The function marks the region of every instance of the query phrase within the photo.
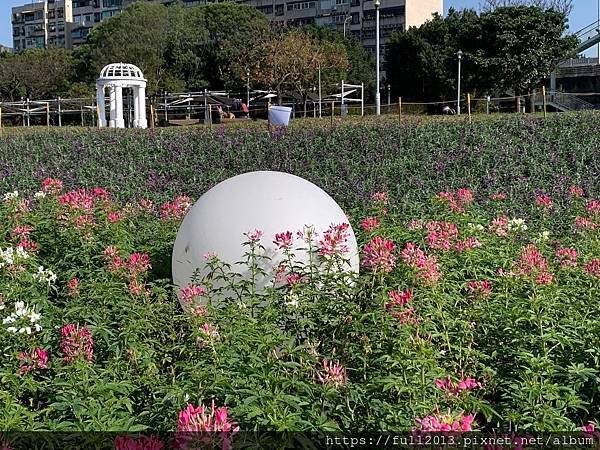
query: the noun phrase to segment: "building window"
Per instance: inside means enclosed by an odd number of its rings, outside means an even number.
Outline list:
[[[121,7],[123,2],[121,1],[123,0],[103,0],[103,7]]]
[[[276,5],[275,10],[275,15],[283,15],[284,13],[284,5],[282,4],[278,5]]]
[[[291,3],[287,5],[287,9],[288,11],[297,10],[301,10],[313,8],[315,7],[315,3],[315,1],[311,2]]]
[[[20,29],[19,27],[15,27],[14,29],[13,27],[13,35],[14,37],[18,37],[20,34]]]
[[[258,6],[257,9],[263,13],[266,14],[272,14],[273,12],[273,6],[271,5],[267,5],[265,6]]]

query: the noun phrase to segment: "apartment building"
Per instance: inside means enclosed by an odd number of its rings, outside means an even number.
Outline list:
[[[67,48],[72,48],[83,43],[91,30],[102,21],[119,13],[130,4],[138,0],[45,0],[13,8],[13,31],[15,51],[33,47],[44,47],[61,46]],[[375,52],[375,10],[373,0],[233,0],[238,2],[254,6],[275,22],[291,24],[316,24],[334,28],[357,37],[368,50]],[[396,31],[419,25],[431,18],[434,13],[443,14],[443,0],[381,0],[380,13],[380,43],[384,47],[390,35]],[[183,5],[192,6],[207,4],[208,0],[182,0]],[[174,0],[145,0],[169,4]]]
[[[71,28],[73,11],[72,6],[72,0],[47,0],[42,2],[29,2],[25,5],[12,8],[12,18],[13,48],[15,52],[30,48],[49,48],[54,47],[71,48]]]
[[[12,48],[7,47],[3,45],[0,45],[0,53],[10,53],[12,52]]]

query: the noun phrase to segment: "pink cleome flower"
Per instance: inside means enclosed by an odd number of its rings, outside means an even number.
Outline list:
[[[457,242],[454,247],[458,252],[463,251],[469,249],[480,248],[482,245],[480,241],[476,238],[471,236],[464,240]]]
[[[77,210],[88,213],[92,212],[94,208],[96,198],[93,193],[82,188],[74,191],[69,192],[60,196],[58,200],[60,204],[68,207],[73,210]]]
[[[62,327],[60,332],[62,336],[60,347],[65,363],[71,363],[80,358],[90,363],[93,359],[94,353],[93,346],[94,342],[90,330],[85,326],[81,327],[77,324],[69,324]]]
[[[188,285],[180,290],[180,296],[183,302],[190,303],[198,297],[203,296],[207,293],[204,287],[193,285]]]
[[[371,197],[372,201],[381,205],[388,205],[389,201],[388,193],[384,192],[374,192]]]
[[[552,200],[550,196],[543,194],[541,194],[536,196],[536,204],[537,206],[548,210],[553,208],[553,204]]]
[[[319,254],[322,256],[332,256],[346,254],[349,250],[346,243],[349,237],[349,233],[348,230],[350,226],[348,223],[342,223],[340,224],[333,224],[324,232],[323,237],[319,242]]]
[[[492,221],[489,227],[490,231],[494,233],[500,237],[504,237],[508,236],[508,227],[509,221],[508,217],[504,216],[500,216],[492,220]]]
[[[491,295],[492,289],[492,285],[490,281],[486,280],[482,281],[469,281],[467,284],[467,288],[469,292],[473,295],[483,297],[487,297]]]
[[[462,392],[472,390],[481,387],[481,383],[470,377],[462,377],[458,382],[454,382],[450,377],[451,376],[446,376],[446,378],[439,378],[435,380],[436,387],[446,392],[447,395],[452,396],[459,396]]]
[[[580,230],[595,230],[597,227],[596,223],[587,218],[579,216],[577,216],[575,220],[575,227]]]
[[[70,297],[77,297],[79,294],[79,282],[78,278],[73,277],[67,284],[67,295]]]
[[[561,267],[576,267],[577,265],[578,254],[576,250],[571,248],[560,248],[555,252],[555,256],[557,261]]]
[[[133,252],[130,256],[127,262],[127,266],[131,275],[134,276],[145,273],[152,268],[149,255],[147,253]]]
[[[17,374],[24,375],[34,370],[39,369],[48,369],[48,361],[49,357],[48,352],[44,349],[37,347],[28,352],[22,352],[16,357],[22,363]]]
[[[365,267],[370,268],[374,273],[378,273],[382,272],[387,273],[391,272],[394,268],[396,264],[396,257],[394,254],[396,249],[396,245],[393,241],[377,236],[367,243],[363,249],[363,257],[360,263]]]
[[[317,376],[318,381],[323,384],[331,385],[337,388],[346,384],[347,380],[346,369],[337,361],[333,362],[326,359],[322,361],[323,370],[318,373]]]
[[[401,252],[401,259],[410,267],[417,270],[417,278],[421,279],[427,285],[432,285],[438,282],[442,277],[436,257],[431,255],[427,255],[417,246],[410,241]]]
[[[137,439],[129,436],[117,436],[114,443],[115,445],[115,450],[161,450],[165,448],[165,444],[158,438],[153,436],[142,436]]]
[[[444,250],[451,250],[453,243],[458,237],[458,228],[454,223],[431,221],[426,224],[426,228],[428,232],[427,240],[429,248]]]
[[[516,275],[533,276],[537,284],[544,285],[552,283],[554,279],[553,275],[548,272],[548,261],[542,255],[534,244],[530,244],[523,248],[518,259],[514,265],[514,271]]]
[[[248,239],[250,243],[257,243],[262,238],[263,234],[264,234],[262,230],[256,229],[243,234],[248,238]]]
[[[187,196],[180,196],[175,198],[172,202],[168,202],[162,205],[161,206],[160,217],[164,220],[169,220],[180,219],[184,217],[192,206],[191,198]]]
[[[287,232],[278,233],[275,235],[275,239],[273,243],[278,246],[279,249],[289,249],[292,247],[293,243],[293,235],[291,231],[285,231]]]
[[[593,215],[600,214],[600,200],[590,200],[586,205],[586,210]]]
[[[408,304],[413,297],[413,289],[407,289],[409,290],[401,291],[397,290],[388,292],[388,296],[390,300],[385,306],[389,309],[394,306],[402,306]]]
[[[428,416],[422,419],[415,419],[418,425],[417,430],[428,432],[453,432],[451,431],[462,432],[473,431],[474,417],[473,415],[465,415],[461,414],[455,417],[448,415]]]
[[[472,204],[474,198],[473,193],[470,189],[462,188],[456,191],[456,193],[450,192],[441,192],[437,194],[436,198],[442,202],[448,204],[448,205],[452,211],[460,212],[464,212],[465,208],[466,207]]]
[[[290,286],[296,285],[296,284],[300,283],[303,279],[303,278],[300,274],[296,273],[292,273],[286,276],[286,284]]]
[[[51,195],[60,193],[63,188],[63,183],[60,179],[56,179],[48,177],[42,181],[42,192],[46,193]]]
[[[600,278],[600,259],[593,259],[584,265],[584,270],[590,275]]]
[[[574,198],[580,198],[585,196],[584,190],[579,186],[575,185],[571,185],[573,186],[570,186],[568,191],[570,196]]]
[[[123,214],[120,212],[116,211],[112,211],[108,213],[107,218],[107,219],[109,223],[116,223],[122,220],[123,218]]]
[[[197,407],[193,406],[192,404],[188,404],[184,410],[180,411],[178,419],[177,432],[235,432],[239,431],[239,426],[232,420],[228,416],[229,412],[227,407],[222,407],[216,408],[213,400],[211,405],[210,412],[203,404]]]
[[[502,192],[498,192],[490,195],[490,199],[494,201],[502,201],[506,200],[507,196],[506,193]]]
[[[367,217],[362,220],[360,224],[361,228],[365,231],[370,232],[380,227],[380,222],[378,218],[376,217]]]

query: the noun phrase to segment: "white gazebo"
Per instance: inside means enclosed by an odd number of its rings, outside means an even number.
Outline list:
[[[110,112],[110,119],[108,126],[115,128],[125,128],[125,123],[123,115],[123,89],[132,89],[134,101],[134,114],[133,127],[140,128],[147,128],[145,92],[147,81],[139,68],[132,64],[116,63],[105,66],[102,70],[96,86],[97,90],[97,102],[99,109],[99,124],[102,128],[107,126],[105,105],[105,89],[109,88]]]

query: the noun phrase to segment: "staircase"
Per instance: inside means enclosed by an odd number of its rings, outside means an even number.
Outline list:
[[[577,48],[577,52],[580,53],[599,43],[600,43],[600,20],[593,23],[575,33],[575,37],[577,37],[579,44]]]
[[[552,107],[561,112],[593,110],[597,108],[597,106],[588,102],[573,94],[551,91],[546,94],[546,105]],[[543,106],[543,100],[540,95],[536,95],[536,100],[535,102],[536,106]]]

